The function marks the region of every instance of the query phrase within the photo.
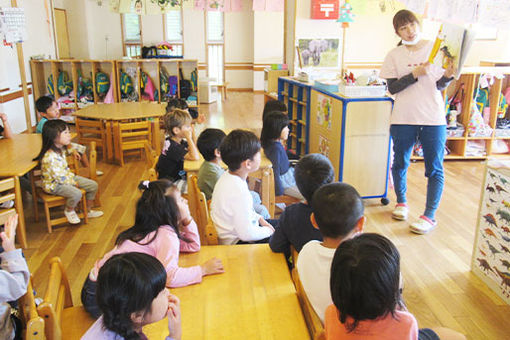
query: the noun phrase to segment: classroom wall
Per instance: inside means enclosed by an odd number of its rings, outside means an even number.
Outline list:
[[[254,32],[253,41],[253,58],[254,62],[253,83],[253,89],[256,91],[262,91],[264,88],[264,74],[262,66],[275,63],[283,63],[283,49],[284,41],[283,37],[284,27],[284,16],[283,12],[254,12],[253,28]]]
[[[345,62],[382,63],[386,54],[400,41],[393,31],[392,18],[395,12],[405,7],[399,2],[395,1],[393,9],[388,3],[385,14],[381,12],[378,1],[352,0],[353,12],[355,14],[354,23],[351,23],[346,33]],[[333,20],[311,20],[311,0],[298,0],[297,4],[296,27],[296,39],[303,38],[314,38],[325,37],[342,39],[342,33],[341,24]],[[476,40],[466,61],[467,66],[478,66],[481,60],[492,59],[510,60],[510,31],[499,30],[497,40]],[[425,19],[422,24],[425,37],[434,40],[441,23]]]
[[[35,55],[43,54],[47,57],[55,57],[54,48],[53,34],[51,30],[51,17],[47,18],[43,0],[18,0],[18,7],[25,9],[27,38],[23,45],[26,76],[29,83],[31,79],[29,63],[30,56]],[[17,51],[15,45],[13,48],[7,47],[2,44],[0,47],[0,89],[8,88],[8,91],[1,92],[2,95],[14,94],[20,90],[21,79],[19,71]],[[5,103],[0,103],[0,111],[7,114],[10,124],[16,134],[27,129],[24,107],[23,96],[16,99]],[[34,126],[36,121],[32,95],[30,95],[29,100],[32,122]],[[11,7],[11,2],[8,0],[0,0],[0,7]],[[50,25],[46,21],[50,20]]]

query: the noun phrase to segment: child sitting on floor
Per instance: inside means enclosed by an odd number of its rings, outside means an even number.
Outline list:
[[[280,112],[271,112],[264,118],[261,136],[261,142],[265,154],[271,161],[273,168],[275,184],[275,194],[279,196],[284,194],[290,196],[300,199],[304,199],[297,187],[294,175],[294,169],[291,165],[283,144],[288,140],[289,130],[288,126],[289,122],[287,115]]]
[[[213,258],[201,265],[186,268],[178,266],[179,252],[197,252],[200,248],[200,240],[196,224],[190,214],[187,202],[181,195],[179,190],[166,179],[151,182],[147,181],[140,183],[139,187],[143,192],[136,206],[135,225],[119,234],[116,240],[115,247],[105,255],[101,260],[97,261],[87,278],[82,289],[81,298],[85,308],[95,319],[101,314],[96,302],[96,283],[99,271],[106,261],[115,254],[131,252],[142,252],[156,257],[163,265],[167,273],[166,286],[171,287],[180,287],[202,282],[202,276],[215,274],[224,272],[220,259]]]
[[[211,201],[211,217],[217,231],[220,244],[232,244],[252,242],[267,242],[274,231],[274,226],[278,221],[267,222],[263,217],[256,213],[253,207],[253,200],[246,181],[249,174],[258,170],[261,160],[259,139],[252,132],[244,130],[234,130],[224,139],[220,146],[220,152],[222,160],[228,167],[228,171],[224,172],[216,184]]]
[[[419,329],[415,317],[407,311],[401,297],[402,279],[400,272],[400,256],[398,251],[391,241],[382,235],[371,233],[367,233],[346,241],[340,244],[334,255],[331,267],[331,274],[330,287],[333,304],[327,307],[325,319],[326,339],[331,340],[392,340],[396,339],[417,340],[461,340],[466,338],[462,335],[448,328],[426,329]]]
[[[311,221],[314,227],[319,229],[323,237],[323,242],[312,240],[304,246],[299,254],[296,267],[305,292],[319,318],[323,321],[326,308],[332,303],[329,285],[331,263],[336,249],[342,242],[353,237],[362,232],[365,221],[363,201],[357,191],[347,183],[332,183],[323,186],[316,191],[312,199],[312,210]]]
[[[97,182],[87,178],[74,174],[69,168],[67,163],[66,154],[67,147],[70,143],[71,137],[68,125],[63,121],[59,119],[54,119],[45,123],[42,132],[42,147],[38,156],[34,159],[40,162],[42,178],[42,189],[47,193],[54,195],[62,196],[67,198],[66,206],[64,213],[67,219],[70,224],[76,224],[80,223],[80,219],[76,213],[75,208],[82,198],[81,188],[86,191],[87,206],[89,210],[87,216],[91,218],[99,217],[103,215],[103,211],[91,210],[98,188]]]
[[[197,183],[199,188],[205,195],[207,200],[210,200],[216,183],[225,170],[221,166],[221,157],[219,147],[226,135],[222,130],[209,128],[200,134],[197,140],[197,146],[205,161],[201,165],[198,174],[198,179]],[[259,194],[253,191],[250,191],[253,198],[253,205],[255,212],[262,216],[265,220],[270,218],[268,210],[261,202]]]
[[[320,154],[308,154],[299,160],[295,168],[294,174],[297,186],[300,192],[304,197],[306,201],[288,206],[283,212],[279,218],[278,227],[270,239],[269,244],[273,252],[283,252],[287,258],[289,258],[291,244],[299,252],[306,243],[312,240],[322,241],[322,237],[321,232],[312,225],[310,218],[312,211],[311,205],[312,197],[316,190],[324,185],[332,182],[334,178],[334,170],[328,158]]]
[[[165,285],[167,278],[165,269],[158,259],[144,253],[132,252],[113,256],[100,269],[97,282],[97,303],[101,311],[102,316],[91,326],[81,339],[88,340],[147,339],[143,332],[143,326],[154,323],[167,317],[169,336],[165,339],[180,340],[181,336],[180,303],[178,298],[170,293]]]
[[[199,160],[199,155],[196,146],[196,138],[191,123],[191,116],[185,111],[175,108],[172,112],[165,114],[164,119],[165,130],[167,135],[163,148],[156,167],[159,178],[165,178],[174,182],[184,194],[187,190],[186,174],[183,169],[184,164],[184,160]]]

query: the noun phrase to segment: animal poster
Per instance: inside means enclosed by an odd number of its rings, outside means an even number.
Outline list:
[[[316,115],[318,124],[322,127],[331,130],[332,105],[331,97],[320,94],[317,94],[317,110]]]
[[[311,67],[326,68],[339,68],[339,39],[299,39],[298,44],[303,64],[303,68]]]
[[[472,267],[474,272],[485,282],[501,297],[510,305],[510,177],[504,174],[499,170],[488,166],[486,178],[483,189],[479,220],[479,226],[476,237],[476,241],[473,253],[473,258]]]
[[[329,158],[330,143],[329,140],[321,135],[319,135],[319,150],[318,148],[319,153]]]

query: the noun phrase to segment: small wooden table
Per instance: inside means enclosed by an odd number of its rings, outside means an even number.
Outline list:
[[[123,103],[101,104],[96,104],[90,105],[73,113],[74,116],[78,117],[105,121],[106,127],[106,158],[111,161],[114,157],[115,141],[113,137],[113,131],[120,121],[124,121],[144,119],[148,119],[152,120],[152,145],[155,150],[160,150],[160,137],[159,118],[165,114],[166,110],[166,103],[161,104],[152,102],[125,102]]]
[[[260,195],[262,204],[268,209],[268,211],[272,218],[274,218],[275,206],[275,200],[270,198],[275,196],[270,194],[274,191],[274,181],[271,175],[272,168],[272,164],[270,160],[265,156],[261,149],[261,163],[259,168],[256,172],[249,174],[249,177],[256,178],[261,180],[261,191]],[[192,174],[198,176],[198,172],[201,165],[204,161],[203,157],[200,154],[200,160],[194,161],[185,160],[183,168],[187,173],[188,175]],[[222,162],[222,167],[227,170],[227,166]]]
[[[199,284],[180,288],[170,289],[172,293],[178,296],[181,302],[182,340],[191,339],[310,339],[294,286],[283,255],[272,252],[267,244],[253,244],[249,245],[223,246],[205,246],[196,254],[181,254],[179,261],[180,266],[191,266],[203,263],[213,257],[221,258],[225,270],[223,274],[204,277],[203,282]],[[154,324],[144,327],[144,333],[151,339],[164,339],[168,334],[168,324],[166,318]]]
[[[17,134],[11,139],[0,139],[0,177],[15,177],[16,186],[15,201],[16,210],[19,216],[19,225],[17,233],[18,241],[23,249],[28,247],[26,236],[26,227],[19,181],[19,177],[29,172],[37,166],[38,162],[31,160],[37,156],[41,149],[42,139],[40,134]]]

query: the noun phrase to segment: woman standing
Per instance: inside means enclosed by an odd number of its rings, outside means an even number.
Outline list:
[[[428,179],[426,207],[424,212],[417,221],[413,222],[410,226],[412,232],[420,234],[428,233],[436,227],[435,213],[438,207],[441,197],[444,183],[443,162],[446,137],[446,124],[444,102],[441,92],[453,78],[455,71],[453,66],[449,67],[446,71],[439,67],[429,64],[427,60],[433,46],[432,42],[421,39],[420,23],[415,15],[407,10],[401,10],[393,17],[393,24],[396,34],[402,39],[398,46],[389,52],[381,68],[380,76],[386,79],[389,92],[395,96],[390,131],[394,145],[394,155],[392,171],[397,202],[392,214],[393,219],[406,220],[408,216],[408,208],[406,196],[407,187],[406,178],[412,150],[417,138],[422,143],[425,165],[425,175]]]

